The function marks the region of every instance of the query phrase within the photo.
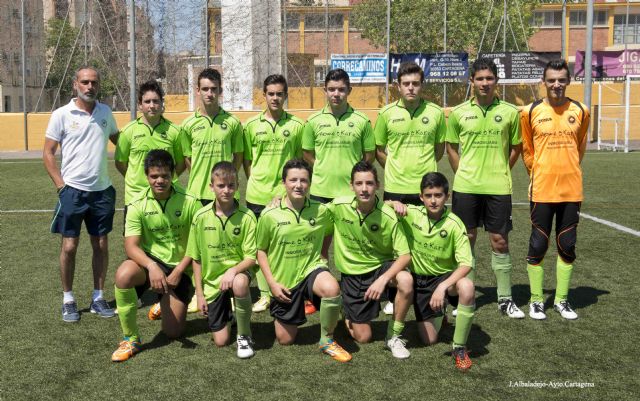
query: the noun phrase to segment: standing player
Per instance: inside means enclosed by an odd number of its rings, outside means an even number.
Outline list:
[[[414,297],[413,304],[421,340],[427,345],[436,344],[444,316],[446,294],[460,297],[453,340],[453,355],[457,369],[464,371],[470,368],[472,364],[465,346],[472,324],[475,308],[475,291],[473,282],[467,276],[470,271],[472,259],[470,243],[464,225],[461,220],[446,208],[445,203],[449,197],[449,185],[445,176],[434,171],[425,175],[420,184],[422,206],[408,206],[404,212],[405,216],[401,221],[407,234],[412,255],[411,266],[414,282]]]
[[[470,80],[476,96],[456,107],[450,112],[446,137],[448,157],[455,176],[453,188],[452,211],[464,222],[468,232],[472,249],[475,245],[478,227],[483,226],[489,233],[492,252],[491,265],[497,281],[497,295],[500,311],[512,318],[524,318],[524,314],[512,300],[511,289],[511,278],[512,264],[508,243],[508,234],[512,227],[511,214],[512,206],[511,201],[512,183],[510,170],[517,160],[521,149],[518,108],[500,99],[495,94],[498,80],[496,66],[492,60],[480,57],[471,65]],[[474,282],[475,270],[475,257],[470,277]]]
[[[222,91],[220,72],[214,69],[206,68],[199,74],[197,84],[197,93],[200,98],[200,106],[193,115],[184,120],[181,126],[183,131],[183,150],[187,167],[190,171],[187,192],[201,200],[204,206],[213,200],[213,192],[209,189],[210,175],[213,166],[220,161],[231,161],[238,171],[242,165],[243,149],[242,127],[239,120],[221,108],[219,104],[219,97]]]
[[[388,323],[385,345],[396,359],[406,359],[411,355],[401,337],[405,318],[413,297],[413,279],[406,269],[411,260],[408,243],[403,230],[393,210],[377,198],[376,194],[379,184],[376,169],[369,162],[361,161],[354,165],[351,174],[351,186],[355,195],[337,198],[327,205],[331,213],[334,224],[334,255],[336,268],[341,272],[341,288],[346,325],[352,337],[361,344],[372,340],[371,322],[377,317],[380,311],[380,298],[383,293],[391,293],[388,299],[395,299],[394,316]]]
[[[274,197],[283,195],[284,191],[281,178],[282,169],[286,161],[301,157],[301,143],[302,129],[304,124],[302,120],[284,111],[284,103],[287,97],[288,89],[287,82],[284,76],[276,74],[267,77],[264,82],[263,91],[267,107],[263,112],[253,117],[246,122],[244,128],[244,165],[245,173],[248,179],[245,199],[248,207],[259,218],[262,211],[265,207]],[[256,276],[260,293],[260,297],[253,307],[253,312],[261,312],[267,309],[270,300],[269,289],[263,274],[259,271]]]
[[[275,205],[264,210],[258,223],[257,236],[257,256],[259,265],[270,287],[272,298],[269,311],[274,318],[276,337],[280,344],[287,345],[294,343],[298,330],[297,326],[306,323],[304,300],[311,300],[320,311],[320,350],[339,362],[349,362],[352,356],[340,346],[332,337],[339,317],[342,300],[338,283],[326,267],[326,261],[320,256],[325,236],[332,227],[331,215],[326,206],[316,201],[308,200],[307,195],[311,181],[311,167],[305,162],[296,158],[286,163],[283,169],[282,177],[287,195]]]
[[[185,325],[187,306],[193,295],[194,290],[191,278],[186,272],[191,263],[191,259],[185,256],[191,222],[194,215],[200,206],[200,202],[172,184],[174,172],[174,162],[171,154],[163,150],[152,150],[147,155],[144,162],[145,173],[150,187],[129,205],[125,226],[125,250],[129,259],[123,262],[116,272],[115,285],[116,302],[124,338],[117,349],[112,355],[112,361],[119,362],[126,361],[141,350],[141,343],[137,320],[137,297],[149,287],[161,296],[161,305],[163,313],[162,330],[169,338],[177,338],[182,334]]]
[[[193,271],[199,310],[207,316],[214,343],[219,347],[227,345],[230,339],[229,323],[232,318],[231,297],[234,297],[238,331],[237,338],[237,356],[242,359],[253,356],[250,322],[251,314],[251,300],[249,292],[250,275],[247,270],[256,265],[256,248],[255,244],[256,220],[254,215],[246,208],[238,204],[234,197],[238,187],[237,171],[230,162],[217,162],[211,173],[211,188],[215,196],[215,201],[197,211],[192,223],[187,251],[187,256],[193,259]]]
[[[73,88],[77,97],[53,112],[47,128],[43,152],[44,165],[58,192],[58,201],[50,232],[61,234],[60,269],[63,292],[62,319],[66,322],[77,322],[80,318],[75,298],[72,291],[76,258],[81,227],[84,220],[89,235],[93,252],[92,265],[94,287],[90,311],[102,317],[114,317],[114,312],[104,298],[103,291],[108,265],[108,234],[112,229],[116,195],[108,174],[107,163],[107,141],[117,142],[118,129],[109,107],[97,101],[100,84],[99,73],[94,68],[84,66],[76,71],[73,80]],[[61,149],[61,168],[57,167],[55,155],[59,145]]]
[[[578,317],[567,300],[574,261],[576,257],[575,250],[579,212],[583,196],[581,163],[586,149],[588,128],[590,119],[589,111],[584,104],[566,97],[565,91],[570,82],[569,65],[563,60],[549,61],[544,70],[542,80],[546,90],[546,97],[525,107],[522,112],[521,119],[523,142],[523,160],[530,177],[529,193],[532,225],[527,263],[531,294],[529,316],[536,320],[546,319],[543,305],[544,257],[548,248],[554,214],[556,219],[556,241],[558,253],[556,265],[556,289],[554,308],[563,318],[572,320]]]
[[[350,174],[352,166],[358,161],[363,160],[373,162],[375,155],[375,139],[370,121],[366,115],[353,109],[348,103],[348,96],[351,91],[349,75],[343,69],[335,69],[328,72],[325,79],[325,92],[327,99],[327,105],[321,110],[310,116],[305,124],[302,139],[302,146],[304,158],[313,168],[313,185],[311,189],[311,199],[326,203],[339,196],[347,196],[351,194],[350,183]]]

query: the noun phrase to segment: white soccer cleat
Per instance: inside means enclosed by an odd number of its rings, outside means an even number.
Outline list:
[[[394,358],[401,359],[406,359],[410,357],[410,353],[406,346],[406,341],[399,336],[395,335],[385,341],[385,347],[391,351]]]
[[[534,302],[530,303],[529,308],[529,317],[535,320],[544,320],[546,319],[546,315],[544,311],[544,307],[542,302],[536,301],[538,302]]]
[[[507,298],[499,301],[498,306],[499,310],[504,314],[511,318],[520,319],[524,319],[525,315],[516,305],[511,298]]]
[[[236,342],[237,344],[237,354],[238,358],[242,359],[246,359],[252,357],[255,353],[253,349],[253,341],[250,336],[239,335]]]
[[[554,304],[554,310],[555,310],[560,313],[561,317],[568,320],[574,320],[578,318],[578,317],[577,313],[573,310],[570,304],[566,300],[558,303]]]

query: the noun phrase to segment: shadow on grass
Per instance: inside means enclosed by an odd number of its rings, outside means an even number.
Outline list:
[[[574,289],[570,289],[569,292],[568,299],[573,309],[577,310],[585,308],[597,303],[600,296],[610,294],[610,292],[608,291],[591,287],[586,287],[582,286]],[[554,303],[555,290],[545,290],[544,293],[550,295],[545,302],[545,308],[552,308]]]

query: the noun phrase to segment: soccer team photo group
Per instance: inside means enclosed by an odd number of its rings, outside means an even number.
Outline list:
[[[73,78],[75,98],[52,113],[47,129],[42,161],[59,195],[49,230],[60,237],[61,318],[63,322],[89,324],[87,313],[111,319],[113,345],[98,349],[104,359],[122,363],[134,357],[145,358],[146,338],[161,333],[170,340],[181,338],[191,323],[188,312],[200,315],[215,347],[231,346],[239,359],[262,357],[257,343],[276,341],[275,349],[311,339],[317,343],[318,357],[345,364],[359,357],[341,342],[380,343],[380,352],[396,359],[412,358],[412,349],[450,342],[451,370],[465,372],[482,363],[469,345],[476,319],[476,279],[479,265],[491,267],[495,285],[484,308],[494,309],[506,325],[519,320],[579,319],[571,300],[578,223],[583,194],[582,160],[586,151],[590,112],[584,104],[565,95],[572,76],[564,59],[549,61],[540,79],[546,96],[520,109],[498,97],[498,70],[492,59],[478,58],[470,67],[471,97],[449,111],[423,98],[424,72],[416,62],[401,63],[397,76],[398,99],[381,108],[374,123],[348,103],[352,87],[348,73],[341,69],[330,70],[324,79],[325,106],[304,120],[284,110],[289,88],[284,75],[266,76],[262,90],[266,108],[244,122],[221,107],[222,75],[212,67],[200,71],[196,78],[197,110],[179,124],[164,117],[164,91],[155,80],[140,85],[137,92],[138,118],[118,128],[109,107],[98,100],[101,72],[90,66],[79,67]],[[523,163],[529,177],[528,202],[531,224],[514,228],[530,232],[526,262],[511,258],[509,235],[512,230],[512,167]],[[88,234],[92,254],[93,294],[85,312],[74,294],[89,289],[74,287],[74,276],[87,268],[75,265],[83,230]],[[527,266],[529,302],[517,304],[512,295],[512,271],[516,263]],[[115,168],[124,178],[124,193],[116,193],[109,174],[107,142],[115,144]],[[409,346],[404,333],[410,316],[414,319],[420,343]],[[255,315],[271,315],[273,330],[256,329]],[[124,246],[125,260],[109,258],[109,242]],[[450,180],[438,170],[438,162],[445,157],[455,176]],[[545,271],[557,277],[552,292],[543,291]],[[157,320],[155,332],[140,330],[139,319]],[[309,331],[300,328],[316,313],[320,322]],[[124,232],[114,232],[114,218],[123,215]],[[490,260],[476,260],[481,248],[489,249]],[[155,300],[148,308],[139,307],[150,292]],[[383,337],[374,328],[376,322],[386,322]],[[557,248],[557,259],[546,258],[550,246]]]

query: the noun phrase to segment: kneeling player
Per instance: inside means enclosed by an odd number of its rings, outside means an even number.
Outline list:
[[[337,198],[327,205],[332,214],[334,225],[334,255],[336,267],[341,273],[341,290],[344,302],[345,322],[352,337],[361,344],[372,340],[371,321],[378,317],[380,310],[380,297],[384,292],[391,293],[388,299],[393,300],[393,295],[396,291],[393,318],[389,320],[385,344],[395,358],[404,359],[411,355],[400,336],[402,332],[407,311],[412,301],[413,289],[413,281],[410,273],[405,270],[410,262],[411,258],[406,237],[393,210],[375,196],[379,185],[376,169],[367,161],[360,161],[353,166],[351,174],[351,187],[356,195]]]
[[[407,234],[412,255],[411,268],[414,280],[414,309],[421,339],[426,344],[437,343],[438,333],[442,323],[446,294],[459,296],[458,310],[453,340],[453,354],[457,368],[463,371],[468,370],[472,364],[465,347],[472,323],[475,309],[475,291],[473,282],[467,276],[471,269],[471,248],[465,227],[461,220],[444,206],[449,197],[447,178],[440,173],[433,172],[425,175],[422,180],[420,197],[424,206],[407,206],[406,216],[401,220]]]
[[[215,164],[211,174],[211,186],[215,197],[214,201],[198,211],[194,217],[189,236],[187,255],[193,259],[193,268],[198,306],[201,312],[207,316],[214,343],[219,347],[227,345],[230,339],[229,323],[232,318],[231,297],[234,296],[237,325],[237,354],[239,358],[248,358],[254,355],[252,345],[250,324],[251,312],[251,301],[249,293],[250,277],[248,271],[256,262],[256,250],[255,243],[256,219],[252,212],[239,204],[234,197],[238,187],[237,171],[232,163],[223,161]]]
[[[270,313],[274,318],[276,337],[279,343],[285,345],[292,344],[295,340],[299,326],[306,322],[304,307],[304,300],[311,300],[320,311],[320,325],[321,333],[319,345],[322,352],[341,362],[349,362],[352,356],[333,340],[333,332],[339,317],[342,300],[338,283],[328,270],[321,254],[324,237],[332,227],[331,216],[325,205],[307,198],[311,180],[311,168],[304,160],[290,160],[284,165],[282,174],[286,195],[278,204],[265,208],[258,223],[257,236],[257,254],[258,262],[271,291]]]
[[[142,349],[137,322],[137,296],[150,287],[161,296],[161,306],[163,311],[162,330],[169,338],[177,338],[182,334],[185,324],[187,306],[194,292],[191,278],[185,271],[191,263],[191,259],[185,255],[191,221],[200,204],[197,199],[188,195],[180,188],[172,185],[174,162],[171,154],[164,150],[155,149],[149,152],[144,162],[144,168],[150,187],[129,205],[125,226],[125,250],[129,259],[123,262],[117,270],[115,280],[115,297],[124,338],[119,347],[112,355],[113,362],[126,361]]]

